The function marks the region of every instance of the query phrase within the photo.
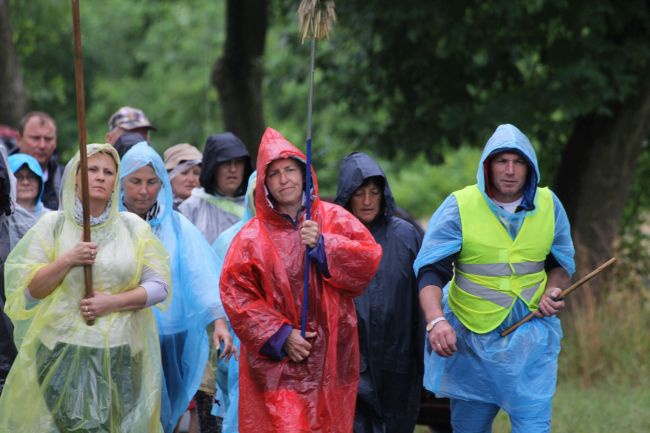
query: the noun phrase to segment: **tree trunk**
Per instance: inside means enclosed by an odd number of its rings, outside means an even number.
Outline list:
[[[650,80],[647,72],[636,94],[620,103],[610,105],[611,116],[591,114],[578,120],[563,153],[562,162],[556,178],[555,191],[565,207],[571,223],[576,252],[577,275],[583,275],[612,256],[624,209],[634,177],[639,156],[646,146],[650,124]],[[591,286],[602,285],[602,278],[598,277]]]
[[[11,31],[10,21],[9,0],[0,0],[0,124],[6,124],[16,128],[25,111],[27,106],[27,100]]]
[[[214,65],[212,77],[212,81],[218,91],[225,129],[240,137],[248,148],[253,159],[256,158],[260,140],[265,128],[262,93],[263,61],[267,23],[268,6],[266,0],[227,0],[227,29],[224,54]]]

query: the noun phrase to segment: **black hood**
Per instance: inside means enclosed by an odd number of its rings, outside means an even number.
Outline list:
[[[371,177],[380,177],[383,181],[384,188],[383,193],[383,214],[386,216],[392,216],[395,211],[395,202],[390,189],[388,181],[382,169],[371,157],[364,153],[360,152],[353,152],[347,156],[342,160],[340,165],[338,185],[335,203],[349,210],[349,202],[353,194],[363,183],[367,179]]]
[[[230,132],[208,136],[203,152],[202,167],[199,182],[206,192],[210,194],[215,194],[214,183],[214,175],[218,164],[238,158],[245,158],[244,178],[235,196],[240,196],[244,194],[248,183],[248,179],[252,172],[251,160],[249,153],[244,144],[240,139]]]
[[[11,179],[9,173],[9,169],[7,160],[5,156],[4,149],[1,149],[2,154],[0,156],[0,215],[10,215],[12,211],[11,206]]]
[[[126,132],[119,137],[115,143],[114,146],[117,151],[121,160],[124,157],[125,153],[135,145],[141,142],[147,142],[143,135],[133,132]]]

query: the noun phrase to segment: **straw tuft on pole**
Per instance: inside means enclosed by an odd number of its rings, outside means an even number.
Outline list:
[[[334,23],[337,19],[335,9],[335,5],[333,0],[302,0],[297,13],[299,21],[299,25],[302,43],[309,38],[314,38],[317,40],[321,40],[325,38],[329,39]]]

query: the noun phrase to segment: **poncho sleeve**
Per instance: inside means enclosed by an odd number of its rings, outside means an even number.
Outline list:
[[[267,341],[285,324],[291,324],[291,320],[283,314],[275,303],[274,294],[264,289],[272,287],[278,290],[283,290],[283,285],[272,280],[272,266],[281,266],[280,262],[271,262],[264,259],[261,245],[266,239],[260,239],[258,222],[253,219],[252,224],[246,225],[233,240],[225,258],[220,280],[220,290],[223,303],[227,314],[235,330],[241,341],[258,353]],[[291,299],[290,295],[277,297]],[[246,326],[236,326],[243,323]]]
[[[348,212],[339,206],[322,203],[324,214],[323,219],[322,234],[324,241],[328,268],[330,276],[323,276],[325,281],[333,288],[340,290],[350,296],[357,296],[361,294],[377,271],[382,255],[382,249],[364,225]]]

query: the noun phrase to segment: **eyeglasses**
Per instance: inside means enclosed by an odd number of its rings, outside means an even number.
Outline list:
[[[15,176],[18,183],[25,181],[32,182],[38,182],[39,178],[35,175],[30,173],[31,174],[16,174]]]

